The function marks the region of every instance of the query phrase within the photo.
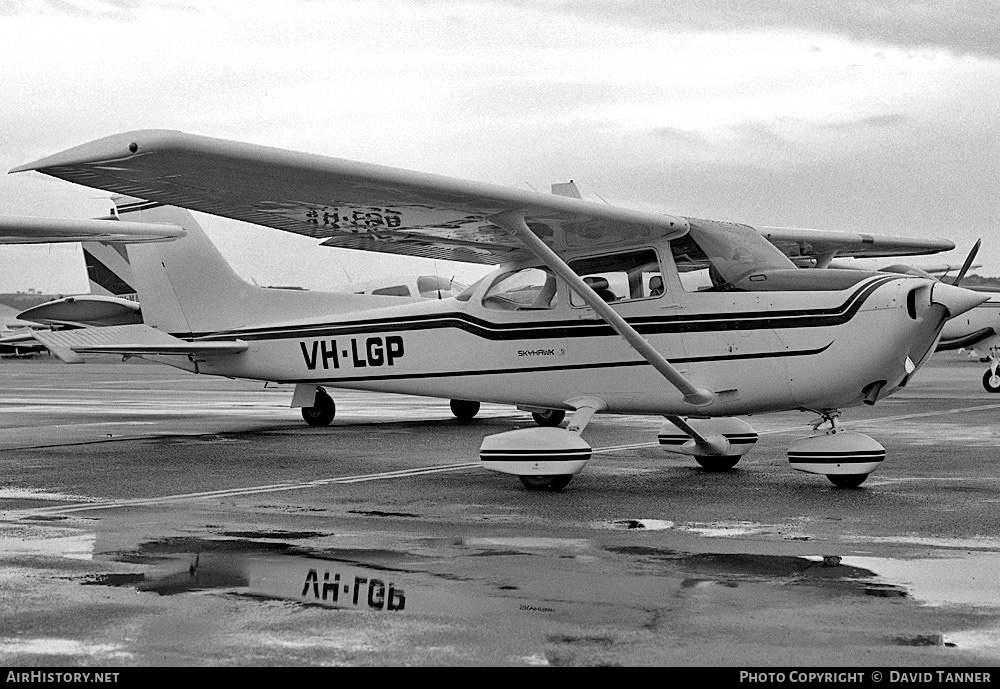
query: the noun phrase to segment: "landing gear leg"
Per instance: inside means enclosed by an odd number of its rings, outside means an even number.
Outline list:
[[[661,447],[669,451],[693,456],[697,463],[707,471],[724,471],[733,468],[747,452],[753,448],[759,438],[752,426],[741,420],[731,417],[725,417],[706,419],[687,419],[677,416],[666,416],[667,422],[662,428],[658,436]]]
[[[567,429],[548,426],[510,431],[485,437],[479,453],[485,469],[515,475],[526,489],[534,491],[558,491],[565,488],[591,457],[592,449],[580,436],[594,414],[605,409],[607,404],[595,398],[581,398],[567,402],[576,410]]]

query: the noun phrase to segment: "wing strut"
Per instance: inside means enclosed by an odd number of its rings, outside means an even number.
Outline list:
[[[715,394],[707,388],[695,386],[686,378],[623,318],[615,311],[547,245],[527,226],[522,213],[508,212],[489,217],[491,222],[517,236],[528,249],[555,273],[569,284],[572,289],[634,349],[666,378],[668,382],[682,393],[684,401],[693,406],[699,407],[711,404],[715,399]]]

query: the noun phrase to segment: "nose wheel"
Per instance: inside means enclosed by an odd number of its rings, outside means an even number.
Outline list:
[[[559,491],[566,487],[573,477],[573,474],[564,474],[560,475],[537,476],[527,475],[521,475],[519,478],[523,486],[529,490],[540,491]]]
[[[985,372],[982,379],[984,388],[987,392],[994,393],[1000,393],[1000,376],[996,371],[991,368],[991,369]]]
[[[788,460],[793,469],[804,472],[825,475],[833,485],[842,488],[852,488],[860,486],[874,470],[881,465],[885,457],[885,448],[871,437],[855,432],[845,432],[837,426],[838,413],[832,409],[821,412],[822,418],[813,425],[814,435],[794,441],[788,448]],[[825,433],[819,433],[819,427],[827,422],[831,426]]]
[[[559,425],[565,418],[565,410],[548,409],[546,410],[532,413],[532,418],[537,425],[544,427],[554,427]]]

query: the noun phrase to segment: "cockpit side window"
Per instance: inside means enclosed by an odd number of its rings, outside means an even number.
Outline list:
[[[425,275],[417,277],[417,289],[421,297],[442,299],[458,295],[466,286],[462,283],[458,282],[453,279],[444,278],[434,275]]]
[[[663,291],[662,271],[656,252],[650,248],[636,251],[591,257],[568,262],[570,268],[581,277],[600,297],[609,302],[619,302],[659,296]],[[584,306],[584,301],[578,294],[571,293],[571,306]]]
[[[484,295],[482,303],[484,307],[497,310],[528,310],[551,309],[556,306],[557,279],[549,270],[536,267],[529,267],[506,272],[497,277]]]

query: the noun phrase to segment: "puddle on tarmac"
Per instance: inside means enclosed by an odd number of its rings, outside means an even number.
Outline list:
[[[927,605],[965,605],[985,607],[1000,607],[1000,553],[990,552],[972,552],[953,557],[902,559],[860,557],[843,557],[844,563],[871,570],[878,576],[910,591],[912,598]]]
[[[96,498],[88,496],[68,494],[29,488],[6,486],[0,486],[0,500],[56,501],[75,502],[97,502]]]
[[[81,533],[76,530],[51,529],[40,535],[36,532],[0,536],[0,552],[5,558],[21,555],[41,555],[83,560],[91,560],[94,556],[96,537],[93,533]]]
[[[135,573],[112,573],[88,577],[83,583],[87,585],[133,587],[137,590],[166,596],[210,590],[245,596],[293,601],[308,605],[394,613],[415,608],[423,612],[465,614],[469,609],[484,608],[461,592],[451,592],[445,587],[437,586],[431,576],[385,564],[399,557],[399,553],[377,550],[326,550],[316,554],[296,545],[257,540],[203,540],[188,538],[172,538],[142,544],[137,549],[112,555],[116,561],[150,566],[147,571]]]
[[[629,518],[609,521],[601,521],[590,523],[591,528],[597,529],[654,530],[673,530],[690,533],[707,538],[734,538],[752,535],[766,535],[777,536],[785,540],[809,540],[809,536],[801,534],[795,525],[787,524],[764,524],[747,521],[733,521],[676,523],[672,521],[648,518]]]
[[[593,528],[621,529],[632,530],[634,529],[651,531],[658,530],[668,530],[675,527],[675,523],[671,521],[654,519],[621,519],[608,522],[597,522],[592,525]]]
[[[228,594],[273,599],[334,608],[398,613],[404,611],[439,614],[466,615],[473,611],[532,608],[534,602],[510,582],[485,596],[481,585],[461,586],[458,573],[444,574],[416,563],[423,557],[389,550],[348,549],[312,551],[299,545],[250,538],[210,540],[175,538],[144,543],[136,549],[112,555],[116,561],[149,566],[144,572],[125,574],[104,574],[83,582],[92,585],[132,587],[139,591],[168,595],[214,590]],[[887,558],[831,555],[799,556],[726,553],[693,553],[642,545],[607,547],[606,557],[630,559],[646,575],[680,578],[682,588],[721,586],[735,589],[746,583],[811,586],[844,595],[913,600],[922,604],[1000,606],[1000,553],[984,552],[963,553],[961,557],[900,560]],[[480,537],[461,541],[469,557],[500,551],[505,555],[548,554],[579,556],[584,551],[602,557],[589,539],[509,537]],[[928,639],[903,640],[897,643],[927,644]],[[268,539],[283,535],[277,532],[264,534]]]
[[[687,576],[682,583],[682,587],[691,588],[716,584],[735,589],[742,583],[755,582],[768,582],[782,584],[808,585],[838,590],[845,594],[887,598],[908,598],[908,592],[904,587],[878,581],[874,571],[847,563],[844,558],[835,555],[819,556],[796,556],[720,553],[691,553],[641,546],[626,546],[608,549],[613,552],[644,560],[651,566],[664,565]]]
[[[10,637],[12,638],[0,638],[0,654],[50,656],[75,656],[91,660],[95,659],[106,660],[118,660],[131,658],[132,654],[113,644],[90,644],[71,639]]]

